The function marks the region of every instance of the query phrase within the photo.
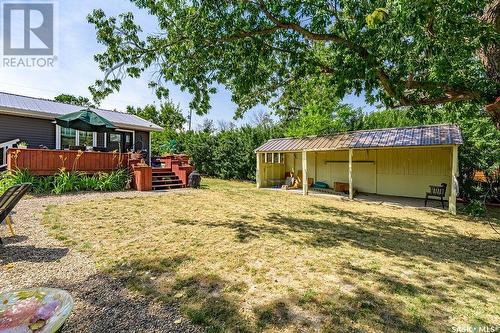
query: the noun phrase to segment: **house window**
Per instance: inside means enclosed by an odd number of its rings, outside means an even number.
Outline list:
[[[71,146],[97,146],[97,133],[93,132],[78,131],[74,129],[56,126],[56,149],[67,149]]]
[[[121,151],[122,149],[121,145],[122,137],[120,133],[110,133],[109,138],[110,139],[108,145],[108,147],[114,150],[116,150]]]
[[[285,162],[285,154],[283,153],[267,153],[264,155],[265,161],[265,163],[272,164],[284,164]]]
[[[79,131],[79,146],[93,146],[93,142],[94,136],[93,132],[89,132]]]
[[[76,146],[76,130],[70,128],[66,128],[62,127],[61,130],[61,149],[66,149],[70,147],[68,146]]]

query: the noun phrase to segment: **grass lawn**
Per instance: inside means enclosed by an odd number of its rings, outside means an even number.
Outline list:
[[[336,200],[314,196],[307,197],[279,191],[255,190],[253,184],[206,179],[205,188],[197,191],[185,191],[157,196],[93,201],[48,207],[43,221],[55,236],[77,249],[88,253],[95,259],[100,269],[123,281],[123,286],[161,300],[180,304],[182,312],[193,321],[208,327],[208,331],[246,332],[261,331],[277,332],[316,331],[353,332],[450,331],[457,325],[498,325],[500,309],[499,294],[499,268],[500,238],[485,221],[439,213]],[[490,219],[500,229],[498,219]]]

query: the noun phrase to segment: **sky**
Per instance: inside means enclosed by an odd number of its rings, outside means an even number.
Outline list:
[[[56,46],[58,57],[55,69],[25,69],[0,67],[0,91],[17,94],[51,99],[62,93],[91,97],[88,88],[95,80],[103,77],[103,73],[99,69],[93,58],[95,54],[104,50],[103,46],[98,44],[95,37],[95,28],[87,22],[86,17],[93,9],[102,8],[108,16],[114,16],[120,13],[132,11],[139,24],[145,32],[157,32],[156,20],[144,11],[137,8],[130,1],[122,0],[57,0],[56,20],[58,36]],[[127,105],[142,106],[149,104],[159,104],[152,90],[148,86],[149,76],[146,72],[140,79],[125,78],[120,91],[108,97],[101,103],[100,107],[107,109],[125,110]],[[202,117],[194,115],[193,120],[193,127],[198,126],[207,118],[217,121],[232,121],[237,106],[231,101],[231,94],[220,86],[218,92],[212,97],[211,104],[212,108],[207,116]],[[178,87],[170,85],[170,96],[174,103],[179,104],[186,115],[189,111],[189,104],[191,97],[188,93],[182,92]],[[373,107],[366,105],[363,98],[350,95],[345,98],[343,102],[362,108],[366,111],[372,111]],[[254,112],[267,111],[266,106],[258,106],[246,114],[244,119],[235,122],[241,124],[251,122]]]

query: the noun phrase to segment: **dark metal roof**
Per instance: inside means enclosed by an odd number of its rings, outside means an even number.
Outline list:
[[[461,145],[463,142],[460,130],[457,125],[447,124],[412,127],[380,129],[356,131],[327,136],[320,136],[301,138],[284,138],[272,139],[268,141],[263,145],[256,149],[256,152],[301,151],[304,150],[333,150],[369,148],[398,147],[430,146],[437,145]]]
[[[86,108],[81,106],[77,106],[44,99],[18,95],[0,92],[0,113],[6,109],[14,113],[19,112],[27,112],[31,113],[33,117],[44,117],[54,119],[59,116],[79,111]],[[149,131],[159,131],[163,130],[160,126],[134,115],[122,112],[93,108],[91,108],[95,113],[111,122],[118,127],[123,128],[137,129]]]

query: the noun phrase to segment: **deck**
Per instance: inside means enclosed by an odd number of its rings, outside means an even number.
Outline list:
[[[27,170],[33,175],[42,176],[55,175],[59,170],[76,171],[91,174],[101,172],[108,172],[129,166],[129,153],[105,152],[90,152],[59,150],[35,149],[24,149],[12,148],[7,151],[7,170]]]
[[[37,176],[51,176],[62,170],[80,172],[91,174],[102,172],[109,172],[123,168],[128,168],[133,176],[132,187],[138,191],[166,190],[187,187],[189,175],[193,171],[193,167],[189,164],[188,159],[185,155],[155,158],[161,167],[153,167],[146,165],[141,165],[139,159],[134,159],[130,153],[107,152],[96,152],[40,149],[28,149],[10,148],[7,152],[7,170],[27,170],[31,174]]]

